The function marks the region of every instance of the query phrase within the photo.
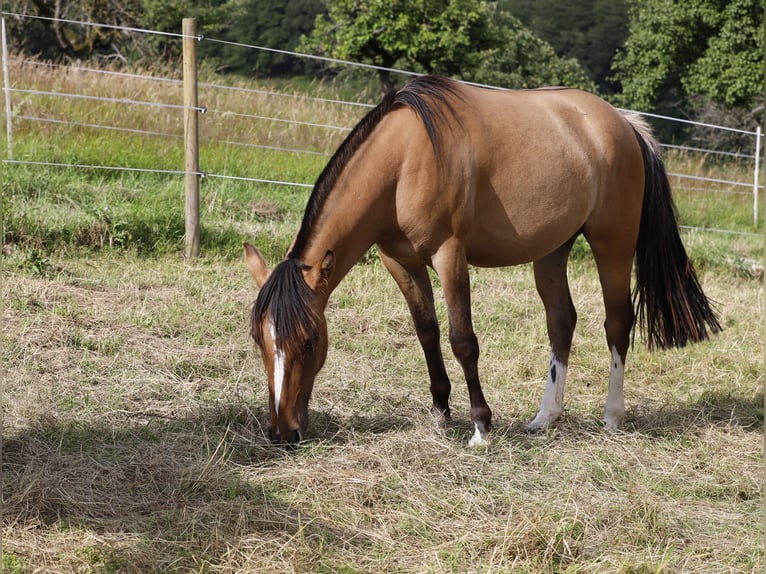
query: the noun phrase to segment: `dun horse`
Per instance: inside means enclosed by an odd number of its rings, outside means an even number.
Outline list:
[[[547,379],[538,415],[527,425],[530,430],[543,429],[562,414],[565,381],[576,316],[567,280],[566,263],[575,238],[581,233],[591,245],[604,298],[606,342],[612,358],[604,418],[607,427],[618,427],[624,416],[623,379],[625,361],[636,316],[650,348],[669,348],[703,340],[721,327],[700,285],[679,236],[670,188],[657,143],[641,119],[618,111],[602,100],[582,91],[555,88],[529,91],[498,91],[467,86],[444,78],[425,75],[388,96],[355,127],[321,173],[310,196],[300,228],[284,260],[270,272],[259,250],[245,243],[246,263],[260,290],[251,313],[251,334],[261,353],[268,375],[271,419],[269,435],[274,442],[297,443],[307,434],[309,400],[315,379],[326,358],[328,343],[325,309],[331,293],[368,248],[377,243],[382,260],[406,299],[427,364],[435,417],[450,418],[450,383],[444,364],[427,265],[436,271],[444,289],[451,347],[464,372],[470,399],[470,416],[476,430],[469,444],[481,444],[490,428],[491,411],[483,396],[478,369],[479,348],[472,324],[468,266],[498,267],[533,262],[535,285],[544,304],[551,350]],[[635,258],[636,285],[631,297],[631,275]]]

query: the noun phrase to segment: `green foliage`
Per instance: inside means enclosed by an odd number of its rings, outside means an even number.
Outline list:
[[[667,108],[687,100],[691,94],[702,95],[717,103],[731,107],[751,105],[761,94],[763,82],[763,7],[757,0],[693,0],[681,3],[670,0],[632,0],[630,8],[630,33],[623,50],[615,59],[614,67],[617,79],[622,82],[623,94],[617,99],[620,104],[639,109]]]
[[[401,67],[417,71],[455,76],[476,82],[491,83],[509,87],[533,87],[555,82],[586,87],[590,85],[584,73],[574,60],[560,61],[550,46],[523,26],[518,19],[498,9],[496,4],[474,0],[419,0],[415,2],[370,0],[361,3],[351,0],[334,0],[328,3],[328,13],[317,16],[313,33],[301,41],[301,51],[343,59],[360,61],[383,67]],[[388,72],[383,69],[379,74],[385,90],[394,85]]]
[[[717,34],[710,37],[707,48],[702,56],[694,62],[683,82],[687,92],[707,95],[714,102],[730,107],[748,107],[752,101],[762,96],[764,77],[764,45],[763,22],[764,12],[762,3],[754,0],[735,0],[726,4],[722,11],[717,13]]]
[[[619,86],[609,80],[611,73],[611,64],[615,53],[623,44],[628,32],[628,14],[626,0],[499,0],[498,6],[521,20],[530,30],[552,46],[559,57],[566,59],[575,59],[587,73],[589,77],[598,87],[600,93],[613,93]]]
[[[142,28],[169,33],[181,33],[183,18],[197,18],[198,33],[210,36],[214,35],[227,28],[230,23],[229,17],[238,4],[237,0],[139,0],[142,9],[137,10],[135,14],[137,21]],[[150,35],[143,38],[144,43],[148,45],[140,55],[147,59],[156,56],[167,58],[177,58],[181,56],[182,44],[174,37]]]
[[[279,50],[294,51],[302,35],[310,33],[316,16],[323,8],[322,0],[293,0],[286,2],[279,0],[244,0],[227,3],[215,29],[216,37],[227,41],[265,47]],[[304,73],[308,64],[305,60],[301,60],[289,55],[266,51],[257,51],[232,45],[202,44],[202,54],[218,61],[219,69],[249,75],[284,75]]]
[[[7,0],[2,7],[14,13],[34,15],[57,20],[14,18],[8,20],[9,43],[11,50],[37,56],[47,60],[59,60],[63,58],[86,58],[97,56],[104,60],[141,59],[152,62],[158,57],[173,57],[180,55],[181,45],[177,38],[144,34],[127,34],[114,27],[136,27],[163,32],[180,33],[182,18],[198,18],[201,25],[213,30],[223,22],[230,9],[226,0],[88,0],[83,2],[71,0]],[[106,27],[71,24],[63,20],[91,22],[106,25]]]
[[[125,43],[120,40],[122,33],[114,29],[92,26],[72,26],[62,21],[38,20],[8,18],[7,23],[10,49],[36,55],[46,59],[58,59],[63,56],[70,57],[82,57],[94,54],[114,55],[118,44]],[[81,2],[62,0],[7,0],[2,3],[4,9],[12,13],[29,14],[46,18],[95,22],[116,26],[136,25],[133,16],[139,9],[138,0],[129,0],[122,2],[115,0],[89,0]]]
[[[0,567],[0,572],[7,574],[22,574],[28,571],[28,568],[24,560],[13,554],[7,552],[2,554],[2,567]]]
[[[503,11],[496,11],[490,20],[489,28],[494,40],[490,46],[474,54],[475,64],[462,69],[461,78],[469,81],[511,88],[532,88],[555,85],[576,87],[595,92],[596,88],[576,59],[558,57],[553,47],[522,25],[518,19]]]
[[[27,270],[33,275],[42,277],[47,275],[51,266],[50,260],[38,250],[33,248],[27,248],[24,253],[24,257],[19,264],[19,268]]]

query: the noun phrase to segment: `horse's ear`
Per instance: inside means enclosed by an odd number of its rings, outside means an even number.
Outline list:
[[[269,270],[262,255],[258,249],[252,245],[244,241],[243,245],[245,253],[245,258],[247,266],[258,287],[261,288],[268,278],[270,274]]]
[[[305,278],[308,285],[315,291],[317,291],[327,283],[334,268],[334,253],[328,250],[320,264],[312,267],[306,273]]]

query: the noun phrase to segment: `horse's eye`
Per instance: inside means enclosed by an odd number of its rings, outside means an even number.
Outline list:
[[[319,340],[319,335],[312,335],[304,344],[304,349],[305,353],[311,353],[314,351],[315,347]]]

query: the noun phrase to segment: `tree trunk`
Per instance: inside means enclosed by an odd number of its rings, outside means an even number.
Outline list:
[[[380,78],[381,84],[382,92],[384,96],[391,91],[395,89],[394,83],[391,77],[390,71],[386,70],[378,70],[379,80]]]

